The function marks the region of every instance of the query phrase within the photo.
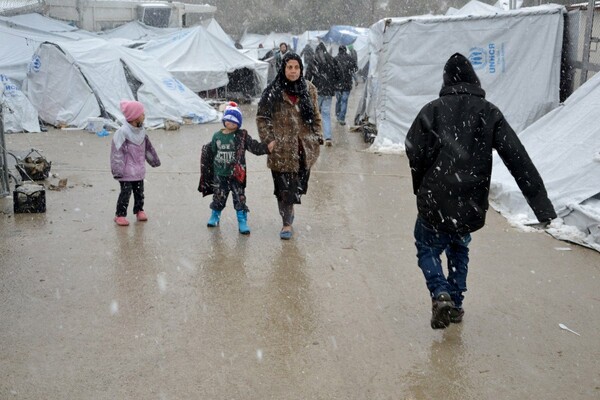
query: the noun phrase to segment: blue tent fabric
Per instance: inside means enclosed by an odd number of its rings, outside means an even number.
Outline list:
[[[349,45],[355,42],[356,38],[361,35],[360,28],[355,27],[351,26],[337,25],[331,27],[329,31],[323,36],[320,37],[321,40],[326,43],[336,43],[340,45]]]

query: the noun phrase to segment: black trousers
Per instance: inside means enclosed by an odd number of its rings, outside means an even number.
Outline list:
[[[116,217],[124,216],[123,217],[127,216],[127,211],[132,191],[134,198],[134,202],[133,213],[136,214],[140,211],[143,211],[144,201],[144,184],[143,180],[138,181],[121,181],[120,183],[121,191],[118,198],[116,210]]]

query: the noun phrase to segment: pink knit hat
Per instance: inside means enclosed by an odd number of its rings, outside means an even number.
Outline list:
[[[144,113],[144,107],[142,103],[135,101],[121,100],[120,104],[120,108],[123,114],[128,122],[136,120],[139,117]]]

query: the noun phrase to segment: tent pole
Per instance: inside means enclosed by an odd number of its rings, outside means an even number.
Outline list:
[[[8,173],[8,165],[6,148],[5,143],[4,129],[3,118],[3,107],[0,101],[0,154],[1,158],[0,173],[0,197],[4,197],[10,194],[9,186]]]
[[[586,83],[587,79],[589,67],[589,62],[591,46],[592,36],[593,20],[594,16],[595,0],[589,0],[588,5],[588,13],[586,22],[582,63],[581,80],[580,84]]]

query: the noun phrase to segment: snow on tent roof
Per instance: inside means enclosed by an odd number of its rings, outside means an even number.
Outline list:
[[[39,30],[47,32],[69,32],[78,30],[78,28],[65,23],[42,15],[37,13],[31,13],[27,14],[23,14],[10,17],[0,17],[0,19],[11,22],[19,27],[34,30]]]
[[[258,48],[262,43],[264,47],[267,47],[263,44],[266,37],[266,35],[258,34],[254,34],[245,32],[240,40],[240,44],[242,45],[244,49],[254,48]]]
[[[588,246],[600,251],[600,159],[600,127],[597,114],[600,107],[600,74],[596,74],[569,97],[564,104],[541,118],[522,132],[519,136],[544,181],[550,199],[559,217],[563,218],[564,226],[554,226],[548,231],[555,237]],[[511,175],[497,157],[494,163],[490,196],[492,206],[515,224],[537,222],[534,215]]]
[[[503,11],[503,9],[495,6],[491,5],[475,0],[471,0],[465,5],[456,11],[453,15],[479,15],[494,14]]]
[[[241,53],[236,49],[228,46],[220,40],[209,33],[201,25],[195,27],[182,30],[171,35],[150,41],[143,47],[143,51],[155,58],[170,72],[178,79],[195,92],[203,91],[218,88],[228,84],[228,74],[238,69],[247,68],[255,72],[260,92],[266,87],[267,82],[268,64]]]
[[[231,38],[222,28],[218,22],[213,18],[203,22],[202,26],[203,25],[209,33],[216,37],[231,47],[235,48],[235,42]]]
[[[282,33],[272,32],[263,39],[262,43],[264,48],[279,49],[280,43],[286,43],[290,49],[293,42],[293,35],[290,33]]]
[[[167,120],[182,122],[182,117],[188,117],[199,123],[214,121],[217,117],[217,112],[164,69],[156,60],[140,51],[116,45],[101,39],[89,39],[80,41],[62,42],[45,42],[38,47],[32,61],[23,89],[38,111],[42,119],[56,126],[72,126],[82,128],[90,117],[104,116],[123,121],[119,106],[120,99],[136,99],[144,104],[146,111],[146,125],[150,127],[159,127]]]
[[[180,28],[160,28],[149,26],[137,20],[134,20],[113,29],[104,31],[98,33],[98,37],[128,39],[133,41],[142,40],[148,40],[171,34],[182,29]]]
[[[442,82],[442,71],[447,60],[454,52],[460,52],[471,59],[489,100],[500,108],[515,131],[519,132],[559,104],[560,61],[563,35],[564,7],[559,5],[546,5],[479,16],[434,16],[384,19],[372,26],[370,34],[370,62],[369,79],[365,94],[366,110],[369,121],[376,124],[378,133],[371,150],[394,152],[403,151],[406,134],[417,113],[424,105],[438,97]]]

